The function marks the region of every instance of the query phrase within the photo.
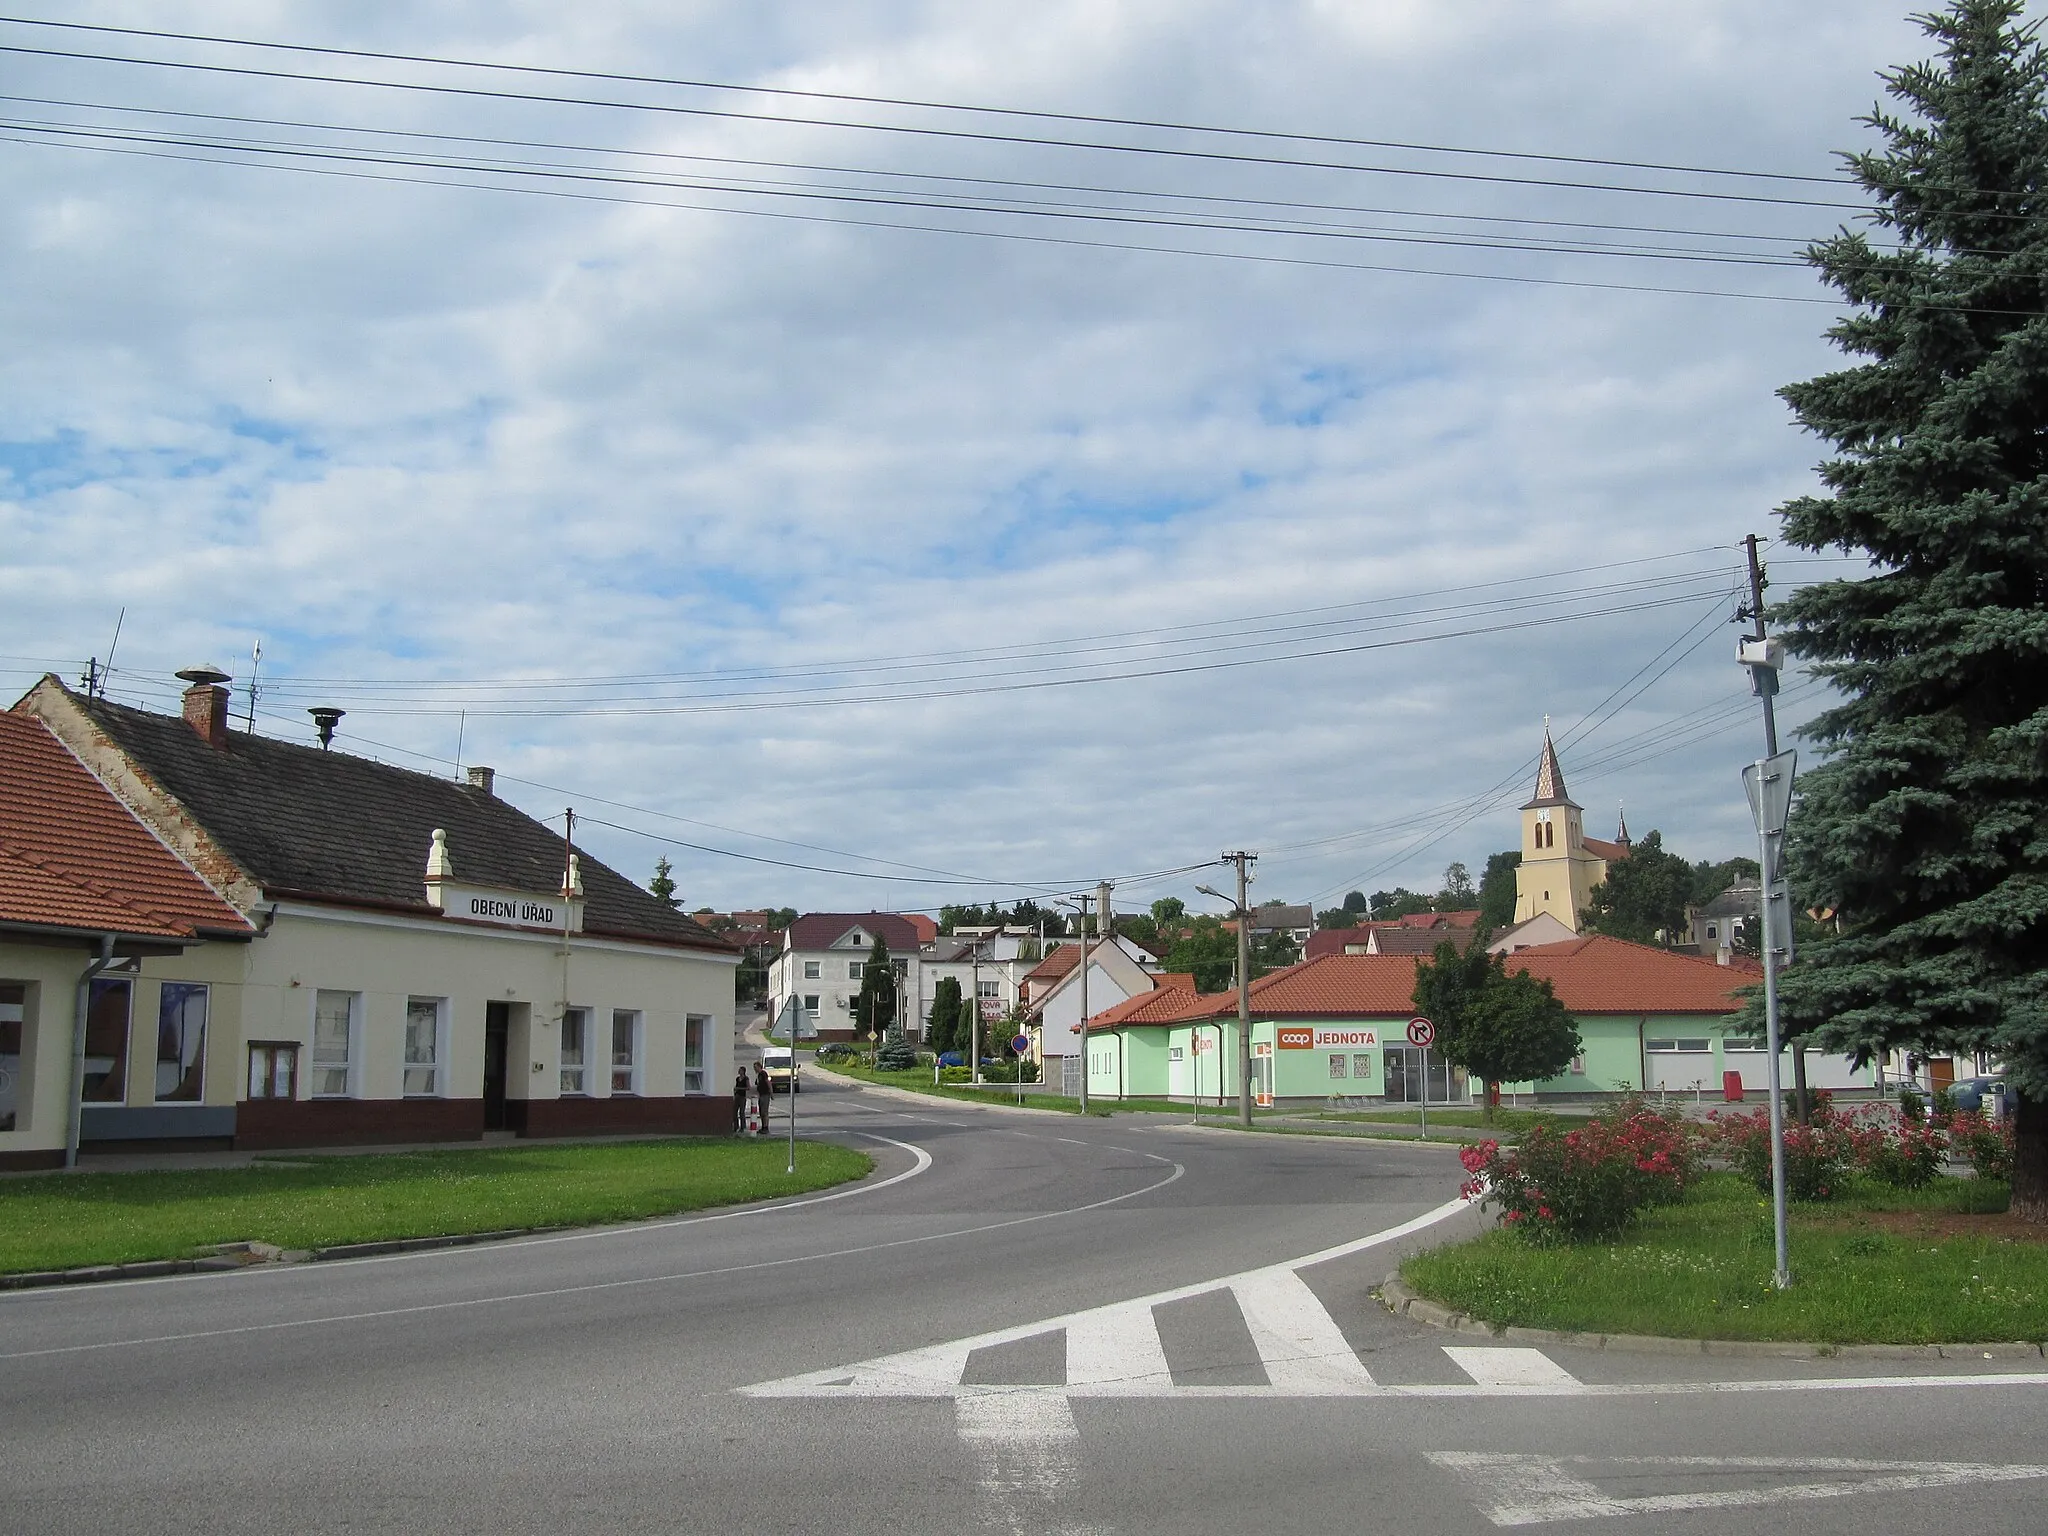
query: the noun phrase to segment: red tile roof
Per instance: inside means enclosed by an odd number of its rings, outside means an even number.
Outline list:
[[[925,942],[916,923],[904,915],[878,912],[860,913],[815,913],[801,915],[788,929],[788,948],[797,951],[828,950],[857,927],[871,941],[879,933],[889,950],[899,952],[916,951]]]
[[[122,806],[37,718],[0,711],[0,922],[162,939],[190,939],[210,934],[248,936],[251,925]]]
[[[1628,857],[1631,850],[1631,845],[1622,843],[1582,836],[1581,841],[1584,847],[1596,856],[1609,863],[1617,862]]]
[[[1027,984],[1058,981],[1076,967],[1082,947],[1077,943],[1060,945],[1052,951],[1021,979]]]
[[[1128,1024],[1154,1025],[1177,1022],[1186,1017],[1206,1016],[1206,1008],[1215,998],[1197,993],[1193,976],[1187,973],[1163,973],[1152,978],[1156,984],[1153,990],[1137,994],[1109,1009],[1092,1016],[1087,1023],[1092,1031]]]
[[[901,914],[915,931],[920,944],[930,944],[936,941],[939,934],[939,926],[936,920],[926,914],[918,913]]]

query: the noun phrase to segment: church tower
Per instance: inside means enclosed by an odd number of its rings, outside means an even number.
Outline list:
[[[1517,870],[1516,923],[1547,913],[1576,933],[1592,892],[1605,879],[1607,859],[1587,845],[1582,823],[1582,808],[1569,797],[1546,718],[1543,744],[1534,794],[1522,808],[1522,858]]]

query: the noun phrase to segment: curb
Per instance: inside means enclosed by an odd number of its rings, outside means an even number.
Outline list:
[[[2045,1355],[2041,1345],[2023,1342],[1956,1343],[1919,1345],[1865,1344],[1839,1345],[1801,1342],[1685,1339],[1625,1334],[1578,1333],[1556,1330],[1492,1325],[1416,1294],[1395,1270],[1378,1289],[1382,1302],[1395,1314],[1446,1331],[1528,1345],[1556,1345],[1623,1353],[1753,1358],[1913,1361],[1998,1359],[2040,1360]]]
[[[331,1246],[282,1256],[287,1262],[297,1259],[316,1262],[351,1259],[441,1249],[503,1240],[559,1230],[555,1227],[534,1227],[417,1238],[385,1240]]]

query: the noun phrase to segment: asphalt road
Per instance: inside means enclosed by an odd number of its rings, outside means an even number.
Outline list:
[[[0,1532],[426,1532],[1478,1532],[1531,1523],[1662,1531],[2048,1530],[2048,1373],[2012,1360],[1898,1367],[1498,1349],[1388,1316],[1368,1294],[1401,1250],[1471,1223],[1469,1212],[1386,1242],[1360,1242],[1432,1216],[1455,1194],[1460,1172],[1448,1149],[1204,1131],[1143,1115],[1091,1120],[916,1103],[811,1079],[798,1104],[805,1126],[876,1152],[875,1178],[786,1205],[436,1253],[0,1295],[0,1415],[9,1461]]]

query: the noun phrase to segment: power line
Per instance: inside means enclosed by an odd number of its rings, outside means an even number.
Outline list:
[[[357,49],[0,15],[4,24],[325,56],[633,84],[1072,123],[1426,153],[1835,186],[1845,185],[1841,177],[1415,142],[948,102],[601,71]]]

